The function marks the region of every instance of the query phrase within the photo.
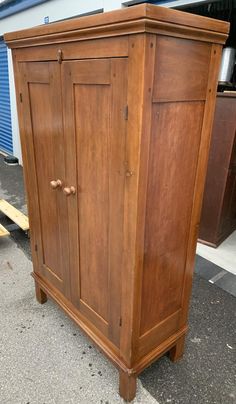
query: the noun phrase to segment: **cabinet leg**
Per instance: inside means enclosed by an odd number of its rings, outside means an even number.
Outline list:
[[[121,370],[120,369],[119,384],[119,393],[122,398],[126,401],[128,401],[128,402],[133,400],[136,394],[136,382],[137,376],[133,375],[129,375],[129,374]]]
[[[185,336],[185,335],[179,339],[174,347],[173,346],[169,352],[169,356],[171,361],[175,362],[182,358],[184,352]]]
[[[47,296],[46,294],[40,287],[37,283],[36,281],[35,284],[35,289],[36,297],[37,301],[41,304],[45,304],[43,303],[47,302]]]

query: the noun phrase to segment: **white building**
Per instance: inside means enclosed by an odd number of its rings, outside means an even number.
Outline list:
[[[5,46],[2,35],[6,32],[14,31],[39,25],[46,23],[92,13],[105,12],[143,2],[139,0],[88,0],[86,1],[74,0],[0,0],[0,150],[4,151],[17,157],[20,163],[22,162],[18,124],[16,106],[15,93],[11,53]],[[151,1],[151,2],[169,7],[181,7],[198,3],[206,3],[210,0],[179,0],[175,1],[167,0]]]

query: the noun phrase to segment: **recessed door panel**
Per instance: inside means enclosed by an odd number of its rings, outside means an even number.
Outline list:
[[[73,302],[79,309],[93,324],[116,344],[119,345],[120,309],[120,267],[122,263],[124,179],[126,121],[125,117],[126,99],[126,59],[102,59],[98,60],[67,62],[63,63],[63,79],[65,130],[67,137],[67,172],[71,174],[68,185],[75,186],[77,194],[68,198],[70,222],[72,272],[73,284],[71,285]],[[72,120],[75,126],[71,125],[71,114],[75,115]],[[73,154],[72,150],[76,150],[76,159]]]
[[[32,154],[30,171],[35,172],[34,182],[28,192],[29,198],[38,202],[32,206],[31,219],[32,223],[31,230],[34,234],[39,262],[38,271],[60,290],[65,292],[69,284],[66,280],[68,273],[68,225],[66,197],[62,194],[62,187],[65,180],[65,168],[61,101],[60,84],[60,73],[59,66],[55,63],[38,63],[21,63],[20,68],[22,76],[23,89],[22,98],[24,105],[24,121],[28,147],[33,146],[28,152]]]
[[[108,321],[108,284],[109,278],[108,248],[109,196],[109,125],[110,113],[109,109],[110,99],[110,89],[108,85],[77,85],[75,88],[75,98],[76,124],[78,165],[77,169],[78,183],[81,189],[79,196],[79,218],[80,248],[80,299],[99,314],[106,321]],[[100,293],[94,293],[103,289],[103,299],[101,299]]]

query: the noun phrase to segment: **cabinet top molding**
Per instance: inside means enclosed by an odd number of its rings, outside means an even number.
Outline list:
[[[4,39],[10,48],[14,48],[65,42],[116,36],[147,32],[171,36],[188,38],[208,42],[222,44],[226,41],[229,30],[229,23],[176,10],[144,3],[140,5],[96,15],[80,17],[75,19],[62,21],[14,32],[10,32],[4,35]]]

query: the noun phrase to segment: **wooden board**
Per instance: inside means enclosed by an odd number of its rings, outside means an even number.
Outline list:
[[[0,211],[3,213],[14,222],[23,230],[25,231],[29,230],[29,224],[28,217],[26,216],[21,212],[6,201],[2,199],[0,199]],[[1,234],[1,229],[0,232]]]
[[[4,228],[0,223],[0,237],[10,235],[10,234],[6,228]]]

